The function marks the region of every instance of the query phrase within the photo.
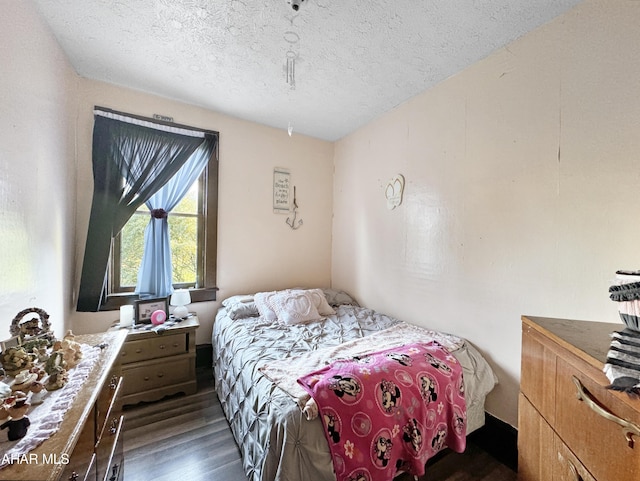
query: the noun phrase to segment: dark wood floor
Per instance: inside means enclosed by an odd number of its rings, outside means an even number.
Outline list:
[[[182,479],[192,481],[247,481],[241,465],[240,455],[215,393],[209,369],[199,369],[199,389],[195,395],[173,397],[154,403],[144,403],[125,409],[126,422],[124,436],[125,458],[125,481],[173,481]],[[428,465],[427,474],[420,481],[516,481],[516,473],[483,450],[471,441],[465,453],[459,454],[450,452],[440,456]],[[400,476],[397,481],[413,481],[412,477]]]

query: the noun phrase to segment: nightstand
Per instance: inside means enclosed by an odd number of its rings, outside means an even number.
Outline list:
[[[157,328],[146,326],[129,329],[120,357],[123,380],[121,401],[123,405],[155,401],[176,393],[193,394],[197,391],[195,364],[196,359],[195,332],[199,325],[198,318],[193,315],[182,321],[171,325],[165,324]]]

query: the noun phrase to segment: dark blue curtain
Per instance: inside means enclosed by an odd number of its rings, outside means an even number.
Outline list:
[[[147,200],[171,179],[205,140],[205,132],[161,125],[108,111],[96,110],[94,114],[93,149],[92,155],[94,190],[78,298],[77,311],[98,311],[105,299],[108,264],[112,240],[119,232],[139,206]]]

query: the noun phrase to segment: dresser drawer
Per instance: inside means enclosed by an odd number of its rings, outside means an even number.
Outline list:
[[[153,359],[171,356],[187,352],[188,350],[188,339],[186,333],[160,335],[153,338],[127,341],[124,346],[121,353],[121,362],[124,364]]]
[[[602,373],[593,372],[585,365],[582,370],[579,363],[573,364],[570,358],[566,359],[559,357],[557,361],[556,376],[556,400],[555,429],[558,435],[595,479],[606,481],[637,481],[640,470],[640,437],[625,434],[622,424],[629,423],[640,429],[640,411],[633,409],[619,398],[620,394],[606,389],[607,379]]]
[[[119,372],[112,372],[109,377],[108,381],[103,388],[96,403],[96,434],[99,438],[107,425],[108,417],[120,411],[121,408],[118,404],[119,394],[123,384],[123,379]]]
[[[553,424],[555,412],[556,394],[555,384],[556,362],[556,353],[547,340],[538,332],[527,326],[523,326],[522,342],[521,379],[521,390],[526,396],[528,400],[541,414],[549,423]]]
[[[95,453],[94,449],[96,444],[95,423],[95,409],[92,409],[85,425],[81,432],[74,450],[67,463],[60,478],[61,481],[75,480],[80,481],[94,481],[97,475]]]
[[[191,370],[192,359],[187,357],[173,358],[167,361],[159,361],[146,363],[129,368],[123,368],[124,385],[123,386],[123,395],[125,396],[157,388],[192,380],[192,368]]]
[[[116,481],[122,479],[124,470],[123,443],[123,437],[122,433],[124,421],[124,416],[109,418],[108,427],[96,447],[97,481]]]
[[[555,441],[555,445],[557,456],[557,462],[558,466],[555,470],[553,481],[597,481],[582,464],[578,458],[574,455],[560,439],[556,436]],[[540,478],[543,479],[552,479],[550,478]]]

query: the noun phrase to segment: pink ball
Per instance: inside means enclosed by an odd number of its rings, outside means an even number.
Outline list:
[[[155,310],[151,315],[151,323],[154,325],[159,325],[164,323],[166,319],[166,313],[162,310]]]

